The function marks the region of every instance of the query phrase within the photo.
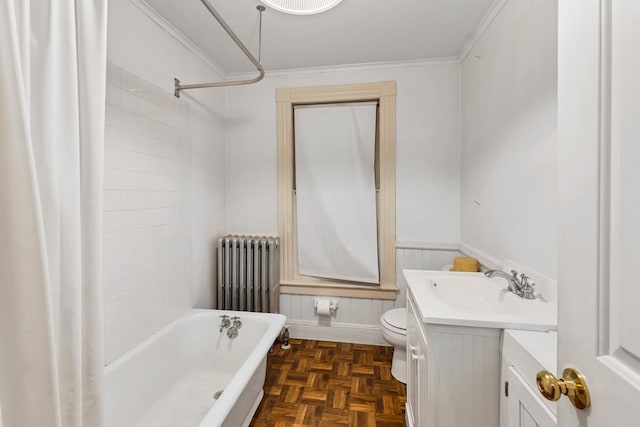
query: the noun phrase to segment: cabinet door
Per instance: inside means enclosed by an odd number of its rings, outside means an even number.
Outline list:
[[[509,367],[507,377],[509,384],[508,407],[508,427],[557,427],[557,420],[555,416],[529,386],[522,377],[513,367]]]
[[[415,401],[414,412],[417,412],[419,422],[417,426],[422,427],[426,427],[431,424],[428,421],[428,384],[427,343],[426,339],[422,330],[418,330],[418,348],[416,352],[417,376],[417,381],[418,385],[417,396]]]
[[[419,382],[417,361],[414,356],[415,352],[418,347],[418,325],[412,302],[408,298],[407,311],[407,398],[406,409],[407,423],[409,427],[419,427],[420,425],[417,419],[418,413],[418,380]]]

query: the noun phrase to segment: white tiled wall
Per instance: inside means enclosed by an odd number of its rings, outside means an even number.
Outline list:
[[[107,73],[104,197],[104,287],[105,309],[105,362],[109,362],[191,308],[191,245],[190,168],[189,109],[187,104],[130,73],[109,63]]]
[[[397,284],[399,292],[395,301],[389,300],[367,299],[343,297],[331,297],[331,300],[338,301],[339,307],[331,321],[332,325],[341,324],[345,325],[372,326],[377,327],[380,317],[383,312],[393,308],[405,307],[406,299],[406,283],[401,270],[406,269],[440,270],[442,266],[453,263],[453,258],[461,254],[456,250],[408,249],[396,249]],[[293,322],[299,320],[307,322],[319,319],[314,312],[314,296],[282,294],[280,300],[280,312]]]

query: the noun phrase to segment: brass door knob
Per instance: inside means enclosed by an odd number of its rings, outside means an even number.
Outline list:
[[[586,409],[591,405],[589,391],[583,376],[573,368],[568,368],[563,371],[562,379],[558,379],[550,372],[545,370],[538,372],[536,380],[538,388],[542,395],[547,399],[551,401],[557,401],[562,395],[566,395],[574,406],[579,409]]]

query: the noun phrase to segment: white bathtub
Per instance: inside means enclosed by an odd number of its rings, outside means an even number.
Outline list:
[[[151,426],[182,427],[196,426],[205,427],[225,426],[236,427],[248,425],[263,395],[267,353],[284,324],[284,315],[210,310],[192,310],[107,366],[105,370],[105,411],[107,427]],[[240,316],[243,325],[239,330],[239,336],[232,340],[227,337],[226,332],[219,333],[219,315],[223,314]],[[214,393],[224,390],[218,399],[214,399]]]

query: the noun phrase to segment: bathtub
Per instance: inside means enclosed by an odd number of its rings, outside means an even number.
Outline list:
[[[248,426],[262,398],[266,367],[266,355],[283,326],[285,319],[284,315],[211,310],[192,310],[105,367],[105,419],[107,427],[151,426],[182,427],[196,426],[205,427],[226,426],[231,427]],[[233,316],[239,316],[243,324],[236,339],[229,339],[225,331],[219,333],[220,317],[222,313]]]

